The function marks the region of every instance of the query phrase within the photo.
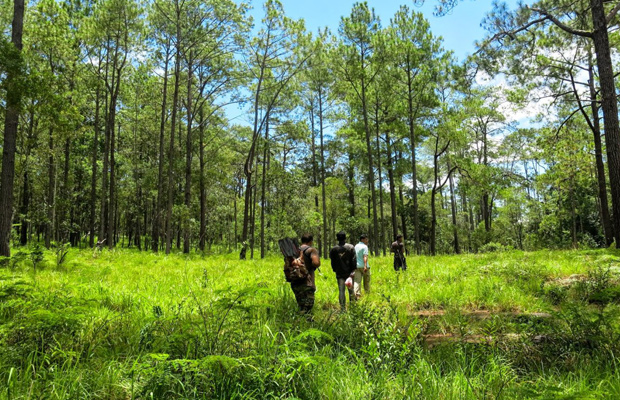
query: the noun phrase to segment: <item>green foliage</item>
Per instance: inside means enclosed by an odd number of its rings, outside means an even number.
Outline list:
[[[337,299],[337,288],[331,271],[317,272],[317,297],[313,322],[298,314],[292,293],[281,275],[280,258],[241,263],[232,257],[160,256],[142,252],[104,250],[94,259],[90,251],[70,252],[72,268],[39,270],[36,282],[29,273],[30,262],[0,271],[0,379],[9,386],[0,396],[18,398],[28,393],[42,397],[125,398],[255,398],[352,399],[379,395],[383,397],[529,398],[550,393],[569,394],[578,389],[594,397],[615,394],[617,382],[614,358],[620,333],[617,299],[603,295],[617,289],[617,253],[608,251],[526,253],[511,251],[453,257],[409,257],[409,270],[395,275],[389,258],[373,258],[373,291],[341,314]],[[574,277],[559,296],[554,296],[569,275]]]

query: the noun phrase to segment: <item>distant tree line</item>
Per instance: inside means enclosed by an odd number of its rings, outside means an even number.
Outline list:
[[[24,6],[23,0],[14,0],[12,8],[1,8],[0,18],[11,31],[0,43],[0,70],[4,128],[0,196],[0,254],[10,256],[10,247],[67,243],[79,247],[133,247],[146,251],[239,251],[241,258],[261,256],[276,250],[276,239],[312,231],[324,258],[338,231],[369,234],[372,253],[384,255],[396,234],[403,233],[410,253],[422,254],[474,252],[503,247],[530,249],[546,247],[607,246],[620,239],[620,138],[615,81],[618,14],[620,4],[593,0],[569,4],[549,0],[511,10],[498,3],[485,20],[488,36],[480,41],[478,53],[459,63],[432,33],[423,15],[404,6],[388,21],[382,21],[366,3],[356,3],[335,31],[308,32],[303,22],[288,18],[278,0],[265,1],[263,19],[252,25],[247,4],[230,0],[40,0]],[[455,3],[442,2],[439,13]]]

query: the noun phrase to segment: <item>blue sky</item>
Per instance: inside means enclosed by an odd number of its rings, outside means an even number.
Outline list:
[[[464,0],[448,15],[441,17],[433,17],[433,11],[436,0],[427,0],[422,7],[415,7],[412,0],[368,0],[367,2],[379,16],[384,26],[388,24],[390,19],[403,4],[424,14],[431,26],[431,30],[435,36],[442,36],[444,40],[444,49],[453,51],[459,60],[463,60],[467,54],[473,53],[475,40],[483,38],[485,33],[480,24],[486,13],[492,9],[492,0]],[[287,16],[295,19],[304,18],[307,29],[315,32],[321,27],[328,27],[336,34],[341,17],[349,14],[355,0],[281,0]],[[262,0],[251,0],[254,8],[251,12],[255,19],[255,23],[259,23],[262,16]],[[508,3],[514,5],[516,1],[512,0]]]

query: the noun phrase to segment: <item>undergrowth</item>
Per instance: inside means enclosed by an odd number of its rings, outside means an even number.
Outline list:
[[[620,279],[618,254],[614,251],[524,252],[492,252],[480,255],[429,257],[409,257],[409,271],[394,273],[389,258],[372,259],[372,292],[342,313],[338,304],[336,279],[326,263],[317,274],[317,298],[312,320],[299,315],[290,289],[283,280],[280,258],[240,262],[232,256],[162,255],[125,250],[78,251],[62,247],[52,251],[22,251],[0,269],[0,399],[236,399],[298,398],[303,399],[386,399],[617,398],[620,394],[620,381],[616,357],[620,350],[619,287]]]

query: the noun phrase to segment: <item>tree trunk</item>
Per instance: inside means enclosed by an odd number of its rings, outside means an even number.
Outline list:
[[[117,74],[113,91],[111,97],[108,115],[109,120],[110,140],[110,170],[109,193],[109,208],[108,215],[109,221],[108,225],[107,242],[108,248],[113,248],[115,244],[116,211],[116,201],[115,197],[116,183],[115,144],[116,140],[115,135],[116,107],[120,86],[120,69]]]
[[[254,259],[255,236],[256,218],[256,210],[258,203],[258,197],[257,193],[258,185],[258,174],[255,178],[255,181],[252,187],[252,202],[251,206],[250,235],[250,258]],[[259,166],[259,162],[258,151],[256,154],[256,160],[255,164]]]
[[[433,186],[431,190],[431,224],[430,247],[430,254],[434,256],[436,253],[436,227],[437,223],[436,212],[436,194],[438,190],[438,151],[438,143],[439,139],[437,137],[435,145],[435,153],[433,159]]]
[[[199,154],[200,174],[199,178],[200,202],[200,221],[199,248],[201,252],[204,252],[206,235],[206,190],[205,173],[204,130],[204,116],[203,105],[201,104],[199,111]]]
[[[175,61],[175,70],[174,74],[175,78],[175,82],[173,96],[173,101],[171,119],[171,131],[168,155],[169,162],[168,165],[167,179],[168,183],[167,204],[166,217],[166,254],[170,253],[172,246],[173,227],[172,220],[172,212],[174,196],[173,197],[175,185],[173,181],[173,169],[175,158],[174,145],[176,124],[177,122],[177,114],[180,80],[180,65],[181,61],[180,52],[180,27],[177,26],[177,37]]]
[[[325,155],[324,146],[323,103],[323,98],[322,87],[319,85],[318,92],[319,118],[320,150],[320,159],[321,165],[320,169],[321,177],[321,189],[322,203],[323,229],[322,233],[323,241],[323,258],[328,259],[328,249],[329,245],[327,231],[327,221],[326,198],[326,190]]]
[[[29,160],[31,149],[34,144],[35,118],[34,107],[31,107],[29,119],[26,152],[22,193],[20,212],[21,216],[22,216],[20,230],[20,245],[25,246],[28,241],[28,237],[29,225],[28,216],[30,200],[30,191],[29,168]]]
[[[575,250],[578,246],[577,235],[577,229],[575,209],[575,203],[573,185],[573,181],[574,177],[571,177],[569,193],[570,200],[571,230],[572,246]]]
[[[45,237],[45,245],[48,249],[51,247],[51,242],[53,238],[55,217],[55,213],[56,169],[54,155],[54,136],[52,127],[49,132],[48,150],[49,148],[48,165],[48,176],[47,209],[47,219]]]
[[[594,31],[593,32],[593,39],[596,55],[602,99],[601,103],[604,117],[604,127],[612,203],[613,228],[616,244],[620,244],[620,129],[619,125],[617,99],[607,27],[606,23],[604,5],[602,0],[590,0]]]
[[[159,244],[161,220],[161,211],[163,200],[163,194],[164,190],[163,186],[164,162],[164,144],[167,102],[168,72],[170,52],[170,43],[168,42],[166,47],[164,72],[163,93],[163,97],[161,111],[158,160],[158,175],[157,198],[154,214],[152,240],[152,250],[157,253],[159,249]]]
[[[18,127],[22,89],[19,82],[21,73],[21,62],[17,71],[7,70],[4,84],[7,89],[5,104],[6,108],[4,126],[2,169],[0,177],[0,256],[10,257],[10,240],[12,228],[13,211],[15,163],[16,141]],[[12,25],[12,43],[21,56],[24,10],[24,0],[14,0],[14,5]]]
[[[415,134],[415,122],[413,106],[413,84],[411,74],[411,68],[412,68],[409,54],[408,53],[406,63],[407,67],[406,74],[407,72],[408,98],[408,120],[409,136],[411,148],[412,178],[413,215],[413,221],[414,237],[416,253],[420,256],[421,250],[420,234],[419,223],[419,210],[417,188],[417,173],[416,150],[417,142]]]
[[[372,216],[373,220],[372,233],[372,246],[373,254],[377,255],[379,246],[377,208],[377,203],[375,187],[374,167],[373,160],[373,154],[371,142],[371,135],[369,123],[366,96],[366,86],[363,78],[362,77],[361,86],[361,95],[363,116],[365,131],[368,162],[368,174],[369,188],[371,193],[372,205]]]
[[[604,233],[606,246],[610,246],[614,238],[613,226],[609,210],[607,194],[607,188],[603,158],[599,114],[599,106],[597,100],[597,94],[595,86],[595,80],[592,62],[592,55],[589,53],[589,78],[588,82],[590,91],[591,102],[590,103],[592,117],[594,145],[595,145],[595,158],[597,177],[599,195],[599,199],[601,207],[601,223]]]
[[[95,241],[96,203],[97,168],[99,138],[100,116],[100,90],[97,86],[96,92],[95,107],[94,130],[94,134],[92,150],[92,166],[90,200],[89,231],[89,247],[94,247]]]
[[[461,253],[459,241],[457,219],[456,204],[454,186],[453,178],[452,174],[449,178],[449,185],[451,200],[452,223],[453,227],[453,240],[454,250],[457,255]],[[448,163],[448,170],[451,169],[449,161]]]
[[[70,153],[70,140],[66,138],[64,149],[64,158],[63,179],[61,192],[62,194],[62,211],[60,214],[60,219],[63,223],[68,220],[68,214],[73,207],[71,203],[71,194],[69,188]],[[73,228],[71,222],[65,231],[61,231],[60,239],[65,243],[69,237],[70,238]]]
[[[352,158],[350,153],[347,167],[348,187],[348,196],[350,208],[350,217],[355,218],[356,214],[355,213],[355,172]]]
[[[266,190],[267,168],[266,169],[267,158],[269,151],[269,118],[268,116],[265,125],[265,133],[263,147],[262,173],[261,192],[261,205],[260,218],[261,222],[260,241],[260,258],[263,259],[265,258],[265,218],[266,196]]]
[[[386,256],[385,229],[384,207],[383,196],[383,190],[382,183],[383,185],[382,166],[381,158],[380,139],[380,131],[378,111],[379,106],[377,101],[375,109],[375,128],[377,152],[377,159],[379,187],[379,196],[380,216],[380,220],[379,233],[380,237],[379,241],[381,249],[383,256]]]
[[[192,153],[192,124],[193,120],[192,107],[192,89],[193,51],[190,51],[188,63],[187,103],[187,126],[186,149],[185,187],[184,194],[185,205],[188,219],[185,223],[183,237],[183,253],[188,254],[190,250],[190,233],[189,216],[191,213],[191,175]]]
[[[316,145],[316,130],[315,126],[314,103],[314,99],[312,96],[310,99],[310,113],[309,113],[311,133],[311,141],[312,163],[312,171],[313,187],[316,188],[318,187],[318,179]],[[318,192],[315,192],[314,201],[315,199],[315,210],[318,214],[320,212],[319,203],[319,197]],[[322,237],[322,233],[318,239],[318,248],[319,254],[323,254],[322,250],[323,248]]]
[[[20,234],[20,245],[24,246],[27,245],[28,239],[28,213],[30,196],[29,187],[29,175],[26,161],[26,170],[24,174],[24,178],[22,194],[22,201],[20,209],[20,213],[22,216]]]
[[[392,234],[392,240],[396,240],[396,236],[398,235],[397,210],[396,205],[396,190],[394,178],[394,170],[392,152],[390,137],[389,132],[386,132],[386,141],[387,163],[389,183],[390,197],[391,216]]]

